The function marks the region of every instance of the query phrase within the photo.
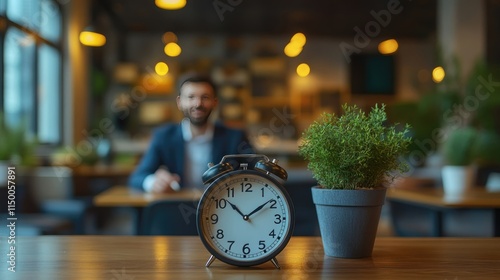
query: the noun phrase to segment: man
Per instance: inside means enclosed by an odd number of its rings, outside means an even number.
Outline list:
[[[177,107],[185,117],[180,124],[167,124],[155,130],[153,134],[150,146],[142,158],[138,166],[128,180],[131,187],[155,193],[173,192],[179,185],[183,188],[203,188],[201,176],[208,168],[208,162],[218,164],[224,155],[230,154],[253,153],[253,149],[243,131],[228,128],[219,123],[212,123],[209,118],[211,113],[217,105],[216,87],[210,79],[204,76],[196,74],[189,74],[179,82],[179,94],[177,98]]]

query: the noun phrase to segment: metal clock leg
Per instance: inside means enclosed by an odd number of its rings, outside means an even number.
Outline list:
[[[279,269],[280,269],[279,263],[278,262],[276,258],[272,258],[271,261],[276,268]]]
[[[209,267],[213,262],[216,258],[212,255],[211,255],[205,265],[207,267]]]

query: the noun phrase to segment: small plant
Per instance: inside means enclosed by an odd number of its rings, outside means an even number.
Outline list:
[[[472,149],[472,153],[475,159],[474,158],[475,163],[479,166],[500,166],[500,135],[494,131],[483,130],[479,131],[475,139]]]
[[[308,167],[312,172],[314,177],[323,188],[338,189],[353,189],[382,187],[389,178],[394,178],[393,171],[406,172],[409,166],[398,158],[407,150],[412,138],[407,137],[408,125],[402,131],[398,131],[395,126],[385,126],[386,118],[385,105],[373,107],[368,115],[355,105],[351,106],[346,105],[342,106],[344,113],[341,117],[331,113],[325,113],[307,129],[303,132],[303,141],[299,148],[299,154],[308,161]]]
[[[35,162],[34,151],[37,142],[28,140],[26,133],[25,125],[20,125],[12,127],[7,125],[5,120],[4,120],[2,112],[0,112],[0,161],[9,161],[17,164],[30,165]]]
[[[477,132],[474,128],[468,127],[464,127],[462,128],[458,128],[451,131],[449,133],[443,144],[442,149],[445,165],[461,166],[471,165],[475,158],[473,149],[475,141],[477,136]]]

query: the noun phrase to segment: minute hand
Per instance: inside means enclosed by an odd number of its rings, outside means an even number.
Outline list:
[[[265,205],[272,201],[272,199],[269,200],[261,205],[259,206],[247,215],[245,216],[249,217],[253,214],[257,212],[262,209]]]

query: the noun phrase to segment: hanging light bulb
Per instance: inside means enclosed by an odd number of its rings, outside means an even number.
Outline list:
[[[88,46],[99,47],[105,45],[106,41],[106,37],[102,34],[94,31],[90,28],[86,28],[85,30],[80,33],[79,38],[80,42],[84,45]]]
[[[296,70],[297,74],[301,77],[306,77],[308,76],[310,72],[310,68],[308,64],[306,63],[301,63],[301,64],[297,66]]]
[[[306,37],[303,33],[299,32],[299,33],[294,34],[291,39],[290,42],[295,42],[300,45],[304,46],[306,42]]]
[[[380,53],[386,55],[394,53],[397,51],[399,46],[397,41],[394,39],[390,39],[382,42],[378,45],[378,49]]]
[[[439,83],[444,79],[445,75],[445,70],[440,66],[436,67],[435,67],[432,72],[432,78],[435,83]]]
[[[306,42],[306,38],[304,34],[299,32],[293,35],[289,43],[285,46],[284,51],[285,55],[289,57],[295,57],[299,55],[301,53]]]
[[[167,44],[171,42],[177,42],[177,36],[174,32],[168,31],[169,32],[165,32],[162,36],[162,40],[164,44]]]
[[[167,46],[164,47],[164,51],[166,55],[173,57],[179,56],[182,51],[181,47],[176,43],[175,42],[171,42],[165,45]]]
[[[155,0],[155,2],[156,6],[162,9],[171,10],[175,10],[182,9],[186,4],[186,0]]]
[[[155,71],[159,76],[163,76],[167,74],[169,70],[169,69],[168,65],[164,62],[158,62],[155,66]]]

